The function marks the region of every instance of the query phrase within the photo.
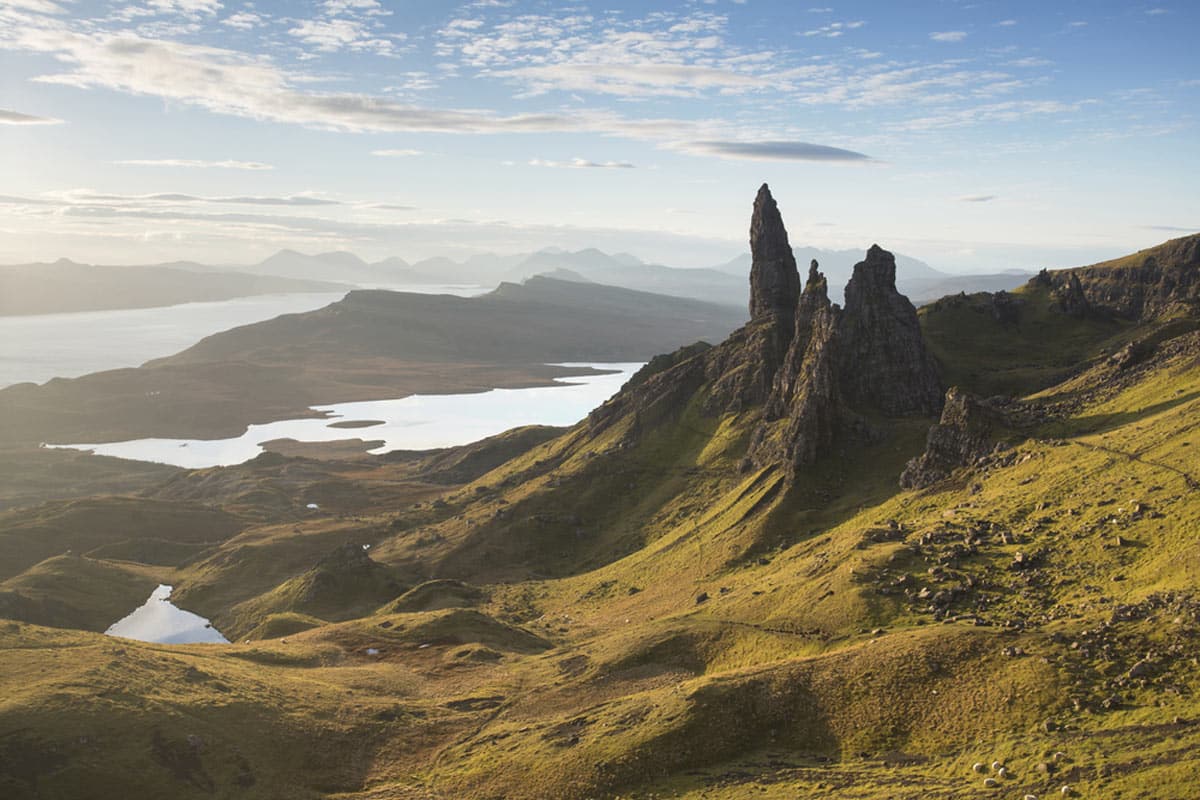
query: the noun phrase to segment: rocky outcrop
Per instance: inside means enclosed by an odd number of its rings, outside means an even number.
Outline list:
[[[1085,267],[1053,272],[1044,271],[1032,280],[1033,285],[1050,286],[1060,309],[1078,316],[1089,311],[1136,321],[1147,321],[1173,315],[1200,316],[1200,234],[1169,241],[1126,257]]]
[[[926,348],[914,306],[895,289],[895,256],[873,244],[864,261],[857,264],[845,291],[846,304],[838,327],[839,353],[838,368],[842,398],[854,408],[875,410],[889,416],[938,413],[942,405],[942,389],[936,363]]]
[[[1091,314],[1092,310],[1077,273],[1070,272],[1055,278],[1053,292],[1056,308],[1072,317],[1083,318]]]
[[[750,281],[751,286],[750,309],[751,321],[774,315],[780,318],[780,324],[790,327],[800,293],[799,275],[786,230],[776,203],[770,192],[768,185],[764,183],[760,188],[754,203],[750,229],[750,243],[752,258]]]
[[[748,455],[751,465],[762,466],[774,462],[785,464],[790,470],[813,464],[822,452],[830,450],[844,413],[838,392],[836,342],[840,310],[829,302],[827,282],[814,259],[796,311],[794,334],[782,367],[776,375],[771,392],[764,408],[763,422],[754,434]]]
[[[1016,324],[1019,320],[1023,301],[1006,291],[1001,290],[991,294],[984,293],[989,300],[990,312],[994,320],[1002,324]]]
[[[715,348],[707,362],[706,373],[711,387],[704,411],[710,414],[737,413],[760,406],[767,401],[776,375],[786,356],[793,331],[791,315],[787,316],[787,326],[783,327],[780,316],[772,315],[751,322],[731,335],[721,346]]]
[[[677,417],[702,389],[700,412],[710,415],[761,411],[762,418],[751,437],[745,464],[752,467],[783,466],[790,474],[815,463],[841,439],[857,441],[879,437],[881,430],[865,420],[908,414],[936,414],[942,407],[942,392],[935,363],[925,347],[913,305],[895,289],[895,257],[877,246],[872,247],[846,287],[847,304],[844,310],[829,301],[827,280],[813,260],[802,293],[787,235],[776,204],[764,184],[755,201],[750,234],[752,253],[752,320],[716,347],[688,349],[658,360],[588,418],[594,432],[622,419],[632,419],[624,445],[665,419]]]
[[[778,371],[785,359],[794,331],[794,319],[800,294],[799,274],[780,212],[765,182],[760,188],[754,202],[749,233],[752,260],[751,273],[750,323],[733,334],[709,359],[707,372],[712,388],[705,410],[709,413],[738,412],[766,403]]]
[[[926,449],[923,454],[909,461],[900,478],[900,485],[904,488],[915,489],[927,487],[947,477],[956,469],[971,465],[997,448],[993,436],[997,428],[1003,421],[1002,413],[975,396],[953,386],[946,394],[944,407],[939,423],[930,428]]]

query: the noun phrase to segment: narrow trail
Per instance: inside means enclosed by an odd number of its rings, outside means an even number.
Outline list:
[[[1175,474],[1184,480],[1189,489],[1200,489],[1200,481],[1184,470],[1160,462],[1144,459],[1136,453],[1132,453],[1112,447],[1072,440],[1073,445],[1116,456],[1150,467],[1160,469]]]

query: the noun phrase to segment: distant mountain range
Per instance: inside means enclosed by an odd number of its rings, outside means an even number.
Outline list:
[[[409,264],[397,256],[371,264],[347,251],[310,255],[284,250],[244,270],[267,275],[352,282],[368,286],[386,286],[400,284],[470,284],[491,286],[503,281],[518,282],[539,274],[561,279],[602,284],[728,305],[744,305],[748,299],[746,280],[750,265],[749,254],[710,268],[678,268],[646,263],[627,253],[609,254],[594,248],[572,251],[553,248],[525,254],[506,255],[482,254],[460,261],[438,256]],[[898,289],[919,305],[951,293],[1014,289],[1034,273],[1017,270],[994,274],[956,274],[940,271],[913,257],[896,255]],[[805,266],[815,258],[829,279],[833,298],[840,301],[841,291],[863,251],[796,247],[794,251],[798,265]]]
[[[293,292],[344,291],[353,288],[392,288],[458,285],[493,287],[503,282],[520,282],[539,275],[582,283],[600,284],[742,308],[748,301],[749,254],[710,268],[679,268],[647,263],[628,253],[609,254],[593,248],[571,252],[553,248],[530,253],[503,255],[481,254],[459,261],[440,256],[410,263],[396,256],[372,263],[344,250],[311,255],[284,249],[258,263],[234,269],[184,262],[132,267],[85,265],[64,259],[57,262],[0,267],[0,315],[30,314],[172,305],[185,302],[220,300],[259,294]],[[1013,289],[1032,276],[1032,272],[1016,271],[985,275],[945,273],[917,259],[897,254],[897,288],[919,306],[952,293]],[[862,251],[798,247],[793,250],[802,269],[815,258],[829,279],[831,297],[836,303]]]

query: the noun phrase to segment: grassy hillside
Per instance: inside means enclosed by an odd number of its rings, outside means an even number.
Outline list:
[[[560,362],[637,361],[703,339],[718,341],[745,320],[745,311],[736,308],[609,287],[536,278],[523,285],[505,285],[485,297],[465,298],[376,291],[353,292],[343,300],[313,312],[287,315],[210,336],[182,353],[132,369],[111,370],[68,380],[56,379],[41,386],[22,384],[0,390],[0,412],[9,424],[0,429],[0,444],[99,442],[148,437],[220,438],[239,435],[248,424],[312,415],[311,405],[394,398],[416,393],[441,394],[548,385],[556,378],[588,373],[587,369],[547,365]]]
[[[425,362],[485,362],[627,361],[644,359],[700,339],[720,340],[745,320],[745,312],[740,308],[607,286],[535,277],[522,284],[505,283],[489,294],[470,298],[382,291],[355,291],[339,302],[310,313],[289,315],[210,336],[191,348],[159,362],[174,365],[248,358],[271,360],[283,357],[307,361],[333,353],[358,357],[382,356]]]
[[[1002,457],[917,493],[895,489],[899,467],[922,447],[919,419],[866,449],[844,453],[787,489],[771,471],[742,473],[739,464],[754,414],[707,419],[692,405],[655,429],[636,433],[626,419],[595,435],[584,425],[483,473],[406,503],[366,490],[343,516],[257,525],[161,579],[179,583],[178,602],[232,626],[249,645],[163,647],[12,623],[0,630],[0,740],[6,796],[70,797],[84,786],[104,797],[151,790],[175,796],[504,797],[678,796],[683,797],[975,797],[994,779],[1002,796],[1060,794],[1112,798],[1187,797],[1194,778],[1186,755],[1200,745],[1200,671],[1188,654],[1200,624],[1197,480],[1200,476],[1200,335],[1171,338],[1138,366],[1122,368],[1106,360],[1024,401],[1019,442]],[[297,602],[339,543],[372,544],[369,570],[405,576],[391,601],[360,591],[331,593],[316,606]],[[394,481],[421,468],[415,460],[340,472],[341,480]],[[426,577],[453,579],[402,592]]]
[[[698,369],[713,352],[698,346],[658,360],[628,386],[626,396],[569,430],[526,429],[454,450],[322,462],[270,453],[240,467],[176,473],[141,494],[10,510],[0,547],[23,556],[0,588],[0,685],[0,792],[6,797],[474,798],[928,798],[1015,797],[1192,798],[1200,739],[1200,592],[1200,336],[1186,315],[1140,320],[1064,312],[1053,287],[1035,281],[1018,293],[951,297],[922,310],[921,325],[948,379],[979,393],[1004,394],[1002,444],[920,491],[900,490],[899,472],[924,449],[931,419],[864,417],[810,468],[753,467],[745,457],[762,407],[713,413],[721,377]],[[157,580],[175,585],[174,602],[207,616],[233,645],[156,646],[87,633],[130,609]],[[37,550],[86,544],[85,555]]]

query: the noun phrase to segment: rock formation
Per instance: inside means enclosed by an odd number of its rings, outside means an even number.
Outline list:
[[[828,300],[827,282],[814,259],[795,314],[795,331],[783,365],[776,375],[771,394],[764,409],[763,422],[755,433],[749,452],[750,463],[760,466],[773,462],[783,463],[791,469],[810,465],[831,447],[844,412],[839,397],[836,367],[836,334],[841,311]]]
[[[839,326],[839,379],[843,398],[851,407],[877,410],[886,415],[935,414],[942,408],[942,390],[935,361],[926,349],[914,306],[895,289],[895,256],[873,244],[864,261],[857,264],[845,291],[845,307]]]
[[[1077,318],[1082,318],[1089,315],[1092,310],[1077,273],[1069,272],[1064,275],[1057,281],[1053,292],[1057,308],[1064,313]]]
[[[765,402],[771,390],[777,371],[784,361],[794,329],[794,318],[800,293],[799,276],[785,227],[768,185],[763,183],[754,202],[750,227],[751,267],[750,323],[735,333],[714,353],[707,372],[714,389],[705,409],[711,413],[738,412]]]
[[[923,488],[947,477],[956,469],[970,465],[993,451],[996,446],[992,437],[996,427],[1004,420],[1001,413],[970,393],[952,387],[946,394],[944,407],[939,423],[930,428],[926,449],[922,455],[909,461],[900,478],[902,488]]]
[[[709,415],[761,411],[762,419],[752,434],[746,464],[751,467],[782,466],[790,473],[814,463],[840,439],[874,438],[881,432],[865,424],[866,417],[937,413],[942,407],[942,391],[935,362],[926,350],[913,305],[895,289],[895,257],[875,245],[857,266],[846,290],[846,309],[829,302],[827,280],[813,260],[803,292],[781,216],[766,184],[755,199],[751,228],[751,320],[717,347],[688,349],[661,360],[588,418],[595,431],[629,415],[637,422],[630,431],[634,438],[660,421],[678,415],[702,388],[700,411]]]
[[[751,320],[757,320],[769,315],[776,315],[787,321],[789,327],[800,293],[799,276],[794,257],[780,213],[767,185],[763,183],[755,199],[750,227],[750,245],[752,254],[750,312]]]
[[[1044,270],[1030,282],[1034,285],[1051,288],[1058,306],[1063,312],[1077,316],[1096,313],[1142,322],[1169,316],[1195,316],[1200,314],[1200,234],[1172,240],[1126,257],[1085,267],[1052,272]]]

